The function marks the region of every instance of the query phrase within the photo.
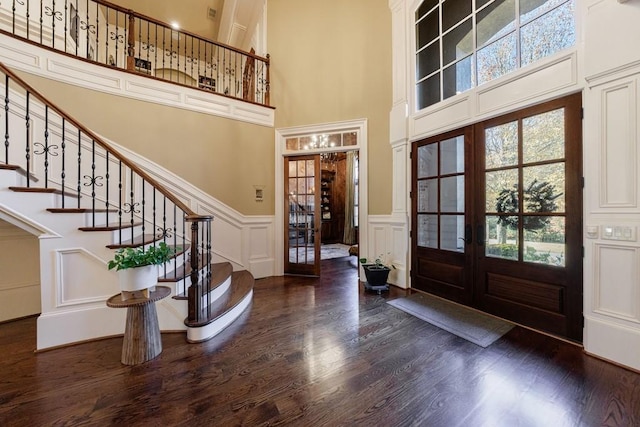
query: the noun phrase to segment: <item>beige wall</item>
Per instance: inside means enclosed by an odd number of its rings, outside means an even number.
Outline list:
[[[215,40],[218,34],[219,24],[222,13],[223,0],[191,0],[169,1],[147,0],[111,0],[111,3],[132,10],[136,12],[169,24],[174,21],[178,23],[180,27],[202,37]],[[209,6],[217,11],[215,20],[209,19],[207,14]]]
[[[267,13],[268,23],[268,50],[271,56],[271,77],[272,103],[276,108],[276,128],[298,126],[363,118],[368,119],[369,151],[368,173],[369,181],[369,214],[389,214],[391,210],[392,152],[389,143],[389,114],[392,102],[391,49],[391,15],[387,0],[269,0]]]
[[[274,204],[274,133],[273,128],[251,124],[93,91],[20,72],[20,76],[64,110],[92,130],[130,149],[170,170],[202,190],[245,215],[273,215],[275,211]],[[265,198],[264,202],[256,202],[254,185],[265,185]]]
[[[3,220],[0,220],[0,269],[2,275],[0,279],[0,322],[40,313],[41,309],[40,288],[40,276],[39,241],[37,237]]]

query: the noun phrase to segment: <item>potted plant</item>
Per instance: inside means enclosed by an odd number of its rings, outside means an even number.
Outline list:
[[[388,265],[385,263],[383,255],[379,255],[375,260],[376,261],[370,263],[367,258],[360,258],[360,262],[364,270],[366,278],[366,282],[365,286],[376,287],[378,286],[387,287],[387,282],[388,276],[392,268],[395,269],[393,264]]]
[[[109,270],[114,268],[118,271],[120,287],[122,294],[123,300],[127,299],[133,291],[145,290],[145,296],[148,297],[148,289],[156,285],[158,280],[158,271],[157,266],[170,260],[176,252],[165,243],[162,242],[157,245],[151,246],[145,249],[144,247],[119,249],[115,254],[114,259],[110,260],[107,265]]]

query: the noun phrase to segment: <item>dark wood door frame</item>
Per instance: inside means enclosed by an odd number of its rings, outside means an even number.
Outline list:
[[[413,287],[496,315],[529,326],[577,341],[582,341],[582,153],[581,94],[575,94],[481,122],[455,131],[414,142],[412,149],[412,267],[411,278]],[[518,164],[504,168],[518,174],[518,198],[520,205],[524,205],[523,191],[523,171],[549,164],[560,164],[564,169],[564,207],[562,211],[531,212],[520,206],[517,212],[509,215],[518,218],[516,245],[518,252],[515,259],[506,259],[488,255],[484,235],[489,224],[486,217],[506,214],[490,213],[492,208],[485,199],[485,178],[493,169],[485,170],[485,130],[506,123],[517,123]],[[418,246],[419,214],[442,215],[439,198],[437,212],[418,211],[418,174],[418,148],[443,141],[457,135],[465,135],[465,236],[466,244],[463,254],[443,250],[437,245],[431,248]],[[564,158],[523,163],[522,144],[523,120],[556,110],[562,110],[564,119]],[[524,258],[524,225],[535,216],[559,218],[564,223],[565,243],[564,264],[557,265],[536,263]]]

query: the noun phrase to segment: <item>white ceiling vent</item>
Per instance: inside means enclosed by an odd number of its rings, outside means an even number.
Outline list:
[[[216,9],[209,7],[208,10],[208,18],[214,20],[215,20],[217,12]]]

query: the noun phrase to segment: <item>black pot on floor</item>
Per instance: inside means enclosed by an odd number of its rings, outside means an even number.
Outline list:
[[[390,270],[388,267],[375,264],[363,264],[363,268],[365,273],[366,278],[366,282],[371,286],[385,286],[387,282],[388,277]]]

